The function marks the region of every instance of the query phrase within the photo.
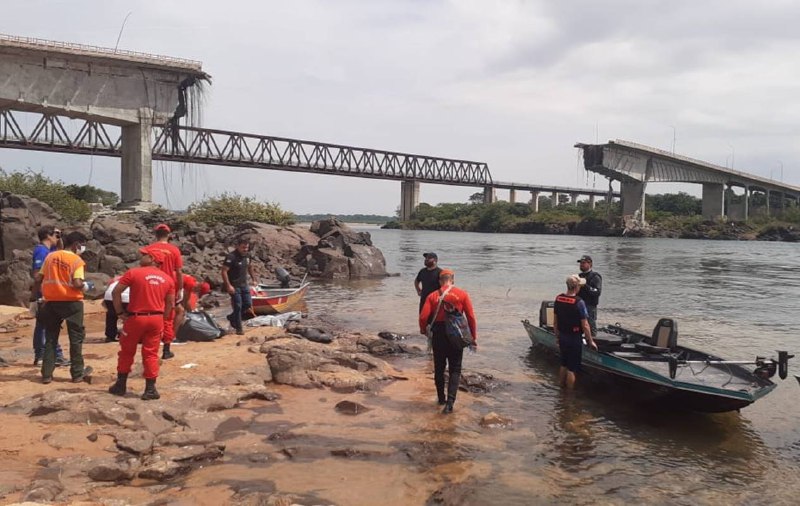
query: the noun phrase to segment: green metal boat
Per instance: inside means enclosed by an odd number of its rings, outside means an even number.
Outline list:
[[[598,327],[596,340],[598,352],[585,345],[583,352],[582,367],[586,374],[623,383],[626,396],[691,411],[710,412],[722,412],[738,410],[751,404],[774,389],[776,385],[771,379],[777,371],[783,380],[788,374],[788,360],[794,356],[780,350],[777,359],[760,357],[747,361],[726,360],[715,355],[678,345],[677,323],[670,319],[661,319],[650,336],[621,327],[620,324]],[[552,326],[552,302],[542,302],[539,325],[535,325],[526,319],[522,322],[534,346],[558,355],[558,345]]]

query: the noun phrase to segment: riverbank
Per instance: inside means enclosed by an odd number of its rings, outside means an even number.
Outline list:
[[[57,369],[53,384],[42,385],[30,351],[31,319],[24,313],[0,315],[0,326],[6,330],[0,349],[6,367],[0,367],[0,425],[0,447],[4,464],[0,474],[0,504],[28,501],[93,504],[159,504],[425,504],[437,497],[465,498],[471,481],[486,473],[488,464],[472,463],[467,456],[493,440],[481,437],[481,431],[490,433],[507,421],[485,416],[473,393],[461,393],[453,416],[441,415],[435,399],[431,370],[419,337],[395,341],[340,329],[331,331],[337,338],[332,344],[314,343],[274,328],[249,328],[244,336],[227,336],[214,342],[175,345],[176,358],[162,362],[158,385],[162,399],[148,402],[138,399],[144,384],[138,355],[126,398],[115,397],[106,392],[115,377],[117,344],[103,342],[103,307],[97,302],[87,302],[85,359],[95,369],[91,383],[72,384],[65,369]],[[469,446],[457,441],[459,431],[467,431],[474,437]],[[377,356],[397,356],[389,364]]]

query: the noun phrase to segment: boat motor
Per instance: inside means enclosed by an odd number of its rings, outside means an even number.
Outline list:
[[[782,379],[786,379],[788,375],[788,360],[795,357],[791,355],[786,351],[778,351],[778,359],[779,377]]]
[[[777,368],[778,363],[773,359],[768,360],[764,357],[757,356],[755,361],[756,367],[753,373],[756,376],[765,379],[771,378],[775,375]]]
[[[291,280],[289,273],[285,269],[281,267],[277,267],[274,271],[276,277],[280,284],[282,288],[288,288]]]

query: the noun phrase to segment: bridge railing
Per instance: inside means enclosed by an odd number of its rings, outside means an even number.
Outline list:
[[[180,127],[176,130],[167,127],[159,128],[153,148],[153,156],[158,159],[188,162],[316,172],[388,179],[477,184],[491,184],[491,175],[485,163],[441,158],[276,137],[190,127]]]

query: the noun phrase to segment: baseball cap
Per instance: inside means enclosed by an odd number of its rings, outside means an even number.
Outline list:
[[[434,252],[426,252],[428,253],[423,253],[423,257],[428,258],[433,258],[438,260],[438,255]]]
[[[439,274],[440,277],[446,275],[454,276],[454,271],[450,269],[442,269]]]
[[[592,261],[592,257],[588,255],[583,255],[579,260],[578,258],[577,262],[583,262],[585,261],[589,263],[593,263]]]
[[[170,227],[166,224],[164,223],[160,223],[154,227],[154,231],[162,231],[171,232],[171,231]]]
[[[143,247],[138,250],[143,255],[148,255],[152,257],[154,262],[160,264],[164,262],[165,256],[164,252],[158,249],[154,248]]]
[[[209,283],[207,282],[202,282],[204,283],[200,284],[200,288],[199,292],[201,296],[207,294],[211,292],[211,287]]]

